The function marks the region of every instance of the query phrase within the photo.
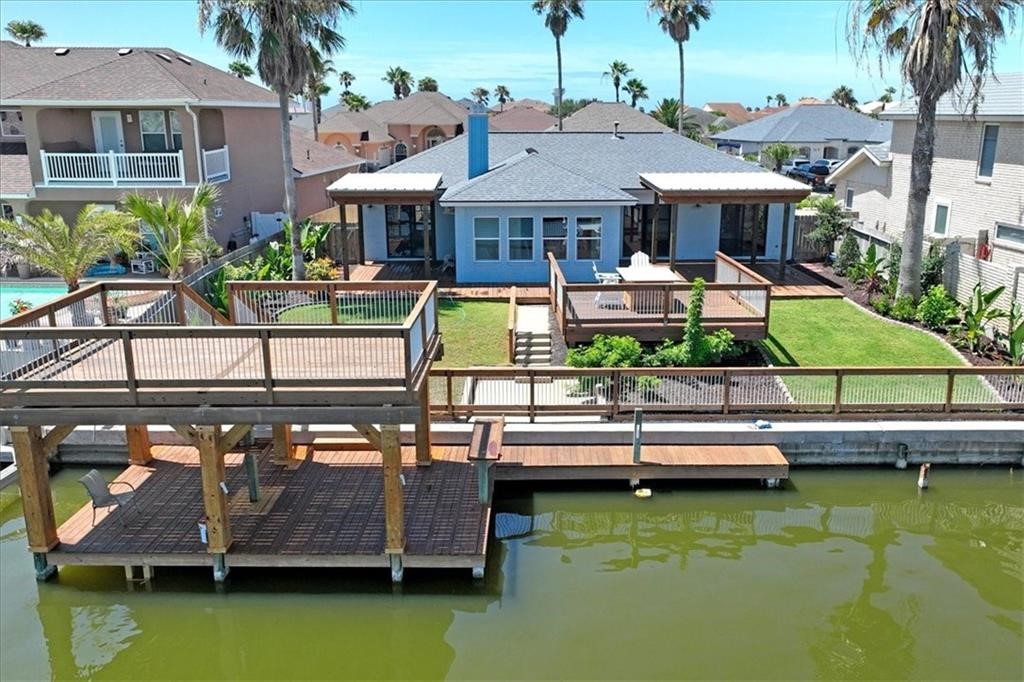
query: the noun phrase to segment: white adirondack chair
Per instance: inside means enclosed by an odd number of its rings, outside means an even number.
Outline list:
[[[639,251],[633,253],[630,259],[630,268],[644,268],[651,267],[650,257],[646,253]]]

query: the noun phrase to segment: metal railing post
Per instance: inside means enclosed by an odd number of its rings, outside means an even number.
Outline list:
[[[634,408],[634,415],[633,438],[633,463],[638,465],[641,461],[642,439],[642,434],[643,412],[642,408]]]

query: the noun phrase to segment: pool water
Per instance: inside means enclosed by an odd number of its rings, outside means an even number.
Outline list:
[[[5,280],[0,283],[0,320],[11,316],[10,306],[13,301],[20,298],[30,302],[33,308],[51,301],[67,293],[67,287],[62,284],[28,284],[15,281]]]
[[[932,488],[918,492],[915,471],[868,469],[795,470],[783,490],[706,483],[655,488],[651,499],[638,500],[623,486],[498,490],[496,531],[514,530],[517,536],[491,540],[486,579],[474,584],[466,572],[406,571],[406,584],[392,589],[387,571],[235,569],[223,594],[215,590],[209,570],[158,570],[152,590],[127,590],[121,568],[63,567],[57,581],[39,586],[34,579],[16,487],[0,492],[0,679],[736,679],[1023,679],[1024,663],[1024,476],[1004,468],[932,470]],[[84,471],[65,469],[54,477],[55,512],[62,521],[87,500],[77,479]]]

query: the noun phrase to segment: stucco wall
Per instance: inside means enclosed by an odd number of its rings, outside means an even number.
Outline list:
[[[295,179],[297,202],[297,214],[300,221],[312,214],[330,207],[335,203],[328,195],[326,189],[334,181],[348,173],[355,171],[358,167],[345,168],[315,175],[300,177]]]
[[[678,224],[676,251],[676,258],[682,260],[712,260],[719,244],[721,213],[721,204],[703,204],[698,207],[694,205],[680,205],[677,216]]]

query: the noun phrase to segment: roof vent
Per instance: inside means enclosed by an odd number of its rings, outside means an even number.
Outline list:
[[[181,55],[177,55],[177,59],[182,62],[188,65],[192,65],[192,61],[188,58]]]
[[[613,132],[612,137],[616,139],[620,139],[619,130],[620,122],[616,120],[613,123]]]
[[[310,160],[311,158],[310,150],[308,149],[307,148],[306,155],[307,160]]]
[[[118,55],[121,56],[126,56],[132,53],[132,48],[122,48],[118,50]]]
[[[59,56],[64,56],[68,54],[69,52],[69,48],[63,47],[59,48],[54,49],[54,55]]]
[[[156,53],[158,57],[169,63],[172,62],[172,58],[169,56],[165,54],[161,53]]]

